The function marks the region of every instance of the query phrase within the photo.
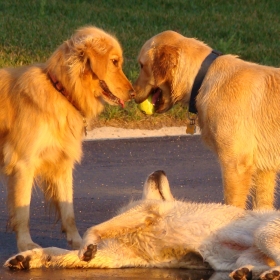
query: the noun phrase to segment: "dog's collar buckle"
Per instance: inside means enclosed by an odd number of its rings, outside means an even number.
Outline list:
[[[208,70],[208,69],[214,60],[218,57],[222,55],[222,53],[216,50],[212,50],[212,52],[206,57],[202,63],[200,68],[195,78],[193,86],[189,103],[189,112],[195,114],[197,113],[196,102],[196,98],[198,94],[199,89],[200,89],[205,76]]]

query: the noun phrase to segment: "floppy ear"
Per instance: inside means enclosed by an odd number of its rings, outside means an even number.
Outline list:
[[[156,84],[160,84],[166,81],[167,80],[172,80],[173,74],[175,70],[178,63],[179,53],[179,52],[178,48],[173,46],[167,45],[163,45],[154,48],[153,54],[152,69],[154,77]]]
[[[93,38],[87,45],[86,43],[85,55],[86,53],[87,57],[91,71],[96,75],[99,80],[103,80],[106,74],[107,68],[107,58],[110,45],[106,39],[104,38]]]
[[[76,53],[79,61],[82,65],[81,73],[85,75],[92,71],[96,75],[99,80],[103,79],[106,73],[107,65],[107,60],[108,48],[110,45],[105,38],[86,37],[82,40],[73,41],[69,44]]]

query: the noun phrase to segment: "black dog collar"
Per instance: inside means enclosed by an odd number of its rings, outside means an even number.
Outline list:
[[[195,114],[197,113],[196,105],[195,104],[197,95],[208,69],[214,60],[222,54],[221,52],[214,50],[212,50],[212,51],[205,59],[201,65],[200,69],[194,81],[193,88],[192,88],[190,100],[189,105],[189,112]]]

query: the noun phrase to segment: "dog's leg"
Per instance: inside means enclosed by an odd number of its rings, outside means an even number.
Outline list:
[[[17,162],[11,171],[9,175],[8,182],[8,204],[10,219],[10,225],[16,233],[17,241],[17,246],[19,251],[23,251],[31,249],[40,247],[39,245],[33,242],[30,235],[29,226],[30,206],[32,187],[33,183],[34,171],[32,167],[28,165],[25,161],[17,161]]]
[[[251,247],[243,252],[241,254],[237,260],[235,265],[239,268],[235,270],[230,274],[231,279],[240,280],[252,279],[258,278],[260,274],[268,269],[269,269],[269,265],[267,264],[267,260],[259,249],[255,247]]]
[[[268,265],[263,270],[263,267],[255,267],[254,270],[258,270],[258,272],[262,272],[261,279],[273,280],[280,279],[280,235],[279,231],[280,223],[280,218],[270,221],[266,225],[261,224],[259,228],[255,231],[254,236],[255,245],[259,250],[259,258],[263,258],[263,261],[266,261],[269,265],[274,267],[270,269]]]
[[[7,267],[13,270],[26,270],[36,268],[55,266],[59,266],[55,264],[64,257],[73,252],[76,252],[77,257],[77,251],[70,251],[54,247],[50,247],[48,248],[37,248],[32,250],[28,250],[20,253],[11,257],[4,263],[4,267]]]
[[[276,220],[270,221],[266,224],[261,224],[259,228],[255,231],[254,236],[255,245],[257,246],[262,253],[270,259],[278,266],[280,266],[280,233],[279,229],[280,227],[280,218],[277,218]]]
[[[226,161],[221,161],[224,190],[225,203],[228,204],[245,209],[246,207],[246,203],[249,193],[252,182],[252,166],[246,162],[246,157],[243,162],[239,162],[233,158]]]
[[[257,170],[254,175],[254,183],[255,187],[253,193],[253,208],[256,209],[272,209],[274,205],[274,197],[276,181],[276,172],[274,171],[265,171]]]
[[[117,238],[118,236],[122,236],[126,234],[139,231],[143,228],[147,229],[150,225],[154,225],[160,220],[158,210],[159,212],[159,206],[152,201],[146,201],[139,205],[138,205],[122,214],[115,217],[105,222],[93,227],[89,228],[85,233],[83,237],[82,245],[79,252],[79,256],[81,259],[88,260],[91,258],[90,253],[88,249],[89,246],[98,244],[102,240],[113,238]]]
[[[46,199],[50,200],[55,206],[58,212],[62,225],[62,232],[65,232],[68,243],[72,246],[73,249],[77,249],[80,248],[81,242],[82,240],[78,232],[75,221],[73,205],[72,169],[72,167],[64,169],[62,164],[57,172],[53,171],[50,177],[49,175],[49,180],[43,183]]]
[[[4,266],[14,270],[25,270],[44,267],[49,268],[49,267],[58,268],[114,268],[142,266],[148,267],[149,265],[145,259],[138,256],[128,247],[113,240],[109,242],[102,244],[98,250],[96,245],[92,248],[94,257],[89,261],[80,260],[78,256],[78,250],[70,251],[54,247],[33,249],[33,250],[26,251],[11,257],[5,262]]]
[[[144,200],[148,199],[165,200],[169,200],[173,202],[174,198],[170,190],[169,183],[166,175],[164,171],[160,170],[153,172],[147,179],[144,185],[143,193],[142,198]]]

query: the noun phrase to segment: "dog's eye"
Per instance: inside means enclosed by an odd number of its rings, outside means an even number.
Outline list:
[[[114,59],[112,59],[112,60],[113,63],[117,68],[119,63],[118,60]]]
[[[140,65],[141,70],[144,66],[141,62]]]

